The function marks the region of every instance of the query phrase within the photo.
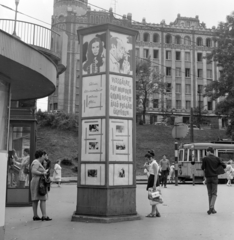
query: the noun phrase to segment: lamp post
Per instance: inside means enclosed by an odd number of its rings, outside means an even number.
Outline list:
[[[15,17],[14,26],[13,36],[17,37],[16,32],[16,28],[17,18],[17,14],[18,10],[17,12],[19,1],[21,0],[15,0],[16,9],[15,13]]]
[[[198,108],[199,106],[198,120],[198,126],[200,129],[201,115],[201,95],[202,91],[199,87],[198,91],[199,99],[199,104]]]

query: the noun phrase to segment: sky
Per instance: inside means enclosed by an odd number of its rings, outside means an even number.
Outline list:
[[[226,20],[226,16],[230,14],[234,9],[234,0],[159,0],[88,0],[88,3],[92,4],[107,10],[112,7],[114,12],[120,15],[131,13],[133,20],[141,22],[144,17],[147,23],[159,23],[163,20],[165,20],[167,24],[174,22],[178,14],[185,17],[194,17],[198,14],[200,22],[204,22],[208,28],[212,28],[212,26],[217,26],[219,22]],[[53,13],[53,0],[20,0],[18,7],[18,11],[43,21],[47,23],[43,23],[28,17],[18,14],[17,19],[19,20],[31,22],[50,28],[51,21],[51,17]],[[14,19],[15,15],[13,11],[8,10],[0,5],[0,19]],[[47,111],[47,98],[39,99],[37,104],[39,109],[43,111]],[[0,4],[4,5],[13,9],[15,9],[15,0],[0,0]],[[101,10],[91,5],[91,9]]]

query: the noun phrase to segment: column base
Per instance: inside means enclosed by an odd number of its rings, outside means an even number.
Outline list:
[[[5,238],[4,239],[5,233],[5,227],[4,226],[0,226],[0,240],[4,240]]]
[[[115,216],[102,217],[98,216],[82,215],[77,215],[75,211],[72,216],[72,217],[71,221],[78,222],[96,223],[111,223],[127,221],[141,220],[142,219],[140,215],[136,214],[137,215],[133,215]]]

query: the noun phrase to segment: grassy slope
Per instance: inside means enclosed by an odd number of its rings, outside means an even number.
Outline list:
[[[174,140],[171,133],[172,131],[172,127],[166,127],[150,125],[146,125],[144,126],[138,125],[136,131],[136,137],[137,141],[136,146],[136,171],[138,175],[144,174],[143,173],[144,156],[148,149],[155,149],[155,157],[157,160],[161,159],[162,155],[166,154],[171,161],[175,160],[174,159]],[[73,158],[77,157],[78,151],[78,138],[77,133],[73,132],[65,131],[60,131],[55,129],[45,128],[39,128],[38,133],[37,148],[45,149],[48,153],[49,157],[52,161],[53,165],[55,161],[62,158],[73,159],[73,163],[73,164],[77,166],[77,161]],[[212,129],[213,130],[198,130],[194,131],[194,142],[203,142],[215,140],[219,137],[225,138],[225,131]],[[62,176],[75,176],[78,174],[71,171],[71,167],[63,166]],[[184,140],[183,138],[180,142],[184,143],[186,142],[190,142],[190,135],[188,134]]]

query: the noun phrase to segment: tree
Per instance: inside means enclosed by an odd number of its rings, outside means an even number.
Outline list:
[[[234,130],[234,12],[226,17],[226,22],[219,23],[214,39],[218,46],[213,49],[212,53],[207,56],[208,60],[217,62],[217,66],[219,66],[221,70],[219,79],[210,83],[206,88],[206,94],[204,95],[211,97],[212,101],[220,97],[226,97],[217,104],[216,110],[216,114],[220,115],[221,114],[226,115],[231,120],[231,124],[227,127],[227,134],[232,137]]]
[[[138,106],[141,102],[143,108],[142,112],[143,118],[143,123],[145,123],[145,117],[148,100],[149,97],[152,96],[157,93],[166,94],[167,83],[166,83],[162,81],[163,77],[163,75],[159,73],[156,67],[151,65],[151,62],[149,57],[148,59],[142,60],[137,61],[136,72],[136,79],[137,77],[136,88],[137,104]]]

